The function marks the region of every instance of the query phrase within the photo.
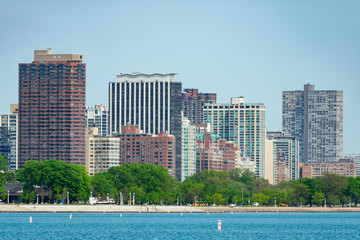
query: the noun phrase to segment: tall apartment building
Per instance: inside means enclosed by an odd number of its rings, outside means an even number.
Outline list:
[[[343,91],[337,90],[315,90],[314,85],[306,84],[303,91],[283,91],[282,98],[282,124],[283,132],[287,135],[298,137],[300,145],[300,161],[306,163],[312,163],[335,162],[342,158],[343,152]]]
[[[261,177],[265,177],[265,106],[262,104],[256,104],[246,103],[243,97],[231,98],[231,104],[208,104],[204,105],[203,116],[203,122],[211,124],[211,132],[218,134],[220,138],[222,138],[228,141],[233,141],[239,148],[243,156],[255,162],[255,173]]]
[[[206,104],[211,104],[216,103],[216,93],[199,93],[199,89],[184,89],[184,93],[182,93],[183,111],[184,117],[188,118],[192,124],[202,123],[203,115],[203,106]]]
[[[346,159],[350,159],[351,160],[355,163],[356,167],[356,175],[357,177],[360,176],[360,154],[356,153],[351,153],[353,154],[345,154],[344,158]]]
[[[18,170],[18,104],[11,104],[10,109],[11,109],[10,114],[0,114],[0,125],[1,131],[0,129],[1,134],[0,139],[1,137],[0,144],[0,153],[7,161],[7,168],[10,170]]]
[[[282,132],[276,131],[267,131],[267,138],[273,141],[274,157],[274,185],[282,181],[287,181],[291,179],[299,179],[299,142],[297,137],[289,136],[285,136]]]
[[[196,173],[196,126],[192,126],[190,122],[187,118],[184,117],[182,123],[182,154],[181,161],[182,159],[181,168],[181,181],[184,181],[187,177],[191,176]]]
[[[181,114],[182,106],[182,98],[181,100],[182,87],[181,82],[175,82],[174,78],[176,74],[172,73],[168,74],[162,74],[158,73],[150,74],[121,74],[117,76],[117,82],[109,82],[109,108],[110,134],[115,133],[121,133],[121,127],[127,124],[139,126],[140,130],[148,134],[168,133],[174,135],[176,139],[176,178],[181,180],[181,128],[182,118]]]
[[[107,110],[106,112],[106,108],[105,105],[96,105],[93,107],[87,107],[86,110],[86,127],[97,127],[99,131],[99,135],[102,136],[108,136],[109,134],[109,124],[108,120],[109,118],[109,114]]]
[[[79,54],[52,54],[52,50],[35,50],[34,55],[34,61],[31,63],[19,63],[19,167],[23,167],[26,161],[34,159],[39,160],[55,159],[78,164],[84,165],[85,161],[85,88],[86,63],[82,63],[83,59],[83,55]]]

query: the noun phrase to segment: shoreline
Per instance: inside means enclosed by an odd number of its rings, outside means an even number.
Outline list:
[[[141,205],[130,206],[126,205],[61,205],[39,204],[0,204],[0,213],[78,213],[223,213],[254,212],[360,212],[360,207],[332,207],[334,208],[326,207],[254,207],[203,207],[181,206],[155,206],[151,205],[147,206]]]

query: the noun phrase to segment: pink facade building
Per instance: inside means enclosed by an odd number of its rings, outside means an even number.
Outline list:
[[[175,149],[176,141],[175,136],[164,133],[160,133],[156,135],[140,133],[138,126],[130,126],[128,123],[126,126],[122,126],[122,134],[117,135],[120,139],[120,151],[119,155],[120,161],[120,165],[127,163],[136,163],[140,164],[144,163],[153,164],[164,167],[167,169],[170,176],[175,177]]]

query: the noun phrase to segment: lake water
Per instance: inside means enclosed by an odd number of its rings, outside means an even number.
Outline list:
[[[122,217],[117,213],[73,213],[70,221],[70,213],[0,213],[0,239],[204,239],[321,239],[360,239],[360,213],[232,213],[212,213],[208,214],[184,213],[182,217],[180,213],[161,214],[157,213],[144,213],[140,214],[130,213],[122,213]],[[222,231],[217,231],[217,225],[219,219],[222,223]],[[28,221],[32,216],[32,224]]]

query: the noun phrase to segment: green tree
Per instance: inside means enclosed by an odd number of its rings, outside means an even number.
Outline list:
[[[113,181],[113,177],[107,172],[103,172],[101,173],[95,174],[91,179],[91,181],[93,196],[106,196],[107,194],[114,195],[117,193],[114,182]],[[106,200],[104,199],[103,199],[101,200]]]
[[[6,195],[5,191],[4,184],[6,181],[6,169],[7,171],[6,163],[6,159],[2,156],[0,154],[0,199],[4,199]]]
[[[337,174],[331,173],[326,173],[322,176],[317,178],[321,187],[321,189],[327,199],[336,199],[336,198],[331,196],[338,196],[342,195],[345,190],[346,189],[348,184],[347,180],[345,176],[341,176]],[[328,203],[334,205],[336,201],[331,201]]]
[[[22,197],[27,201],[32,201],[34,200],[33,196],[36,195],[35,190],[35,186],[46,187],[51,191],[51,196],[59,201],[64,199],[63,194],[65,188],[69,193],[69,197],[71,201],[87,200],[90,194],[90,178],[87,173],[85,167],[79,165],[67,163],[52,159],[54,160],[47,160],[39,162],[34,160],[28,161],[25,164],[24,168],[17,171],[18,177],[20,181],[25,183]]]
[[[111,167],[108,171],[108,175],[105,175],[107,179],[111,180],[114,184],[114,189],[116,189],[118,193],[122,192],[125,197],[130,193],[135,192],[136,200],[143,202],[152,202],[158,204],[162,202],[169,204],[174,204],[176,197],[176,188],[175,179],[169,176],[167,171],[164,167],[160,167],[153,164],[135,164],[126,164],[121,166]]]
[[[351,198],[351,201],[355,203],[355,207],[357,207],[357,204],[360,198],[360,177],[354,178],[352,177],[347,178],[347,180],[348,185],[346,189],[345,190],[345,195]]]
[[[306,204],[310,204],[311,207],[313,203],[312,200],[314,198],[312,198],[316,192],[322,192],[322,188],[318,178],[302,178],[297,180],[298,182],[306,185],[309,191],[309,194],[307,199],[306,200]]]
[[[6,183],[19,183],[18,177],[16,171],[7,171],[6,173],[5,171]]]
[[[21,197],[23,199],[30,202],[34,201],[36,197],[35,188],[36,186],[40,186],[42,185],[40,181],[41,176],[41,172],[39,164],[39,162],[34,160],[31,160],[26,162],[24,168],[17,171],[20,181],[24,183],[23,190]]]
[[[253,202],[258,202],[260,206],[261,205],[267,205],[269,204],[270,196],[267,195],[261,192],[260,193],[256,193],[252,195],[251,200]]]
[[[312,200],[313,204],[317,205],[318,206],[323,204],[325,199],[325,194],[320,192],[315,192],[312,197]]]
[[[225,199],[221,193],[216,193],[212,195],[212,198],[215,204],[220,205],[225,203]]]

